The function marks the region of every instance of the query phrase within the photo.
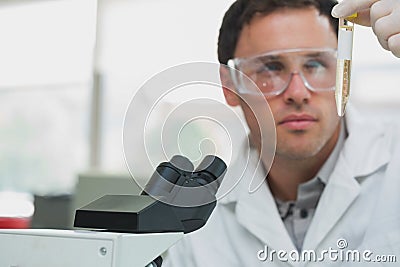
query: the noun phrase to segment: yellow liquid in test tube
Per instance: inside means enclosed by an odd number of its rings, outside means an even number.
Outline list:
[[[350,92],[351,63],[352,59],[353,42],[354,24],[346,19],[341,18],[339,21],[338,44],[337,66],[336,79],[336,85],[335,96],[338,116],[343,116],[345,112],[346,106],[349,98]]]

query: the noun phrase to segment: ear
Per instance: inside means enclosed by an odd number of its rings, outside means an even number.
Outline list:
[[[240,100],[235,90],[236,89],[231,78],[229,70],[227,66],[221,64],[219,69],[220,77],[221,82],[224,96],[227,103],[231,106],[236,106],[240,105]]]

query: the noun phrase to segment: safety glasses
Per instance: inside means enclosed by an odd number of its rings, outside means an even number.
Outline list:
[[[259,95],[260,93],[254,85],[249,83],[255,83],[264,96],[275,96],[284,92],[287,88],[291,80],[294,75],[299,75],[307,89],[315,92],[335,90],[337,53],[335,49],[329,48],[301,48],[295,49],[276,50],[252,57],[230,59],[227,64],[230,68],[231,77],[238,93],[245,94]],[[244,77],[245,74],[248,78]]]

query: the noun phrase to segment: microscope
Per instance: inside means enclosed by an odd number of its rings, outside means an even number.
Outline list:
[[[78,266],[97,267],[162,267],[162,259],[160,255],[187,233],[200,229],[207,221],[216,205],[216,194],[228,166],[219,158],[211,155],[206,156],[196,169],[187,157],[176,155],[167,162],[163,162],[159,164],[140,195],[106,195],[77,210],[75,214],[74,226],[80,230],[54,230],[46,229],[0,230],[0,266],[11,267],[74,267]]]

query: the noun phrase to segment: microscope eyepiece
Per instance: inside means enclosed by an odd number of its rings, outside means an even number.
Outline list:
[[[213,180],[214,181],[208,181],[208,183],[210,183],[221,178],[222,178],[226,171],[227,167],[223,160],[216,156],[211,155],[207,155],[199,165],[196,169],[195,173],[196,171],[197,173],[202,172],[206,172],[210,174]],[[220,182],[218,182],[218,187],[220,184]]]
[[[183,156],[179,155],[175,155],[171,158],[170,162],[172,165],[182,171],[192,172],[194,168],[194,167],[191,161],[187,158]]]
[[[211,155],[207,155],[198,166],[195,170],[191,161],[186,157],[179,155],[174,155],[169,162],[162,162],[156,169],[149,181],[146,185],[142,195],[148,195],[160,197],[164,197],[164,199],[172,201],[178,194],[182,194],[182,188],[189,188],[194,189],[197,187],[207,187],[207,194],[211,194],[212,199],[214,197],[221,183],[223,177],[227,168],[226,164],[221,159],[216,156]]]

